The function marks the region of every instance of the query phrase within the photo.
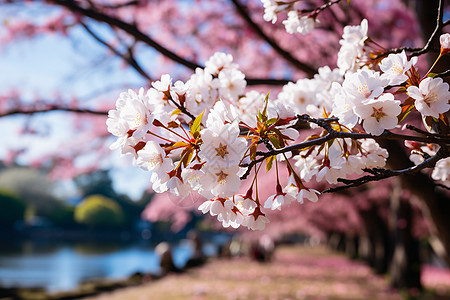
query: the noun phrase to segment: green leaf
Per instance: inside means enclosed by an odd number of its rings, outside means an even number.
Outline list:
[[[278,136],[273,135],[269,135],[268,137],[269,139],[276,149],[282,148],[280,146],[280,143],[277,137]]]
[[[171,114],[171,116],[175,115],[179,115],[181,112],[181,110],[179,109],[174,110]]]
[[[204,114],[205,110],[198,116],[197,116],[195,120],[194,120],[192,125],[190,129],[192,133],[199,132],[200,130],[200,126],[203,114]]]
[[[409,97],[408,97],[402,105],[402,111],[398,116],[398,121],[399,123],[403,121],[406,116],[412,111],[415,106],[415,101],[413,98]]]
[[[256,159],[257,145],[255,144],[251,146],[250,149],[250,158],[252,161]]]
[[[169,151],[170,151],[176,148],[179,148],[188,146],[189,144],[185,143],[187,142],[181,141],[179,141],[175,143],[171,146],[170,147],[166,147],[166,150]]]
[[[263,122],[267,121],[268,118],[267,113],[268,100],[270,92],[271,91],[269,91],[266,96],[264,100],[264,106],[263,111],[258,113],[258,118],[259,118],[261,122]]]
[[[190,148],[185,148],[182,153],[181,156],[182,158],[180,162],[184,167],[188,167],[187,166],[190,162],[193,154],[193,150]]]
[[[397,94],[406,92],[407,88],[406,90],[406,87],[402,87],[398,88],[396,91],[395,90],[393,94]]]
[[[266,159],[266,172],[269,172],[273,165],[273,162],[276,157],[274,154],[273,156],[271,156],[267,158]]]
[[[439,74],[434,73],[430,73],[426,76],[429,77],[433,78],[437,76]]]
[[[273,124],[279,119],[277,118],[272,118],[268,120],[265,122],[265,125],[268,127]]]

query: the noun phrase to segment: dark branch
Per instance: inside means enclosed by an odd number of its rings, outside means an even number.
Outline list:
[[[313,77],[317,72],[317,70],[310,66],[300,61],[294,57],[288,52],[280,47],[278,43],[265,34],[258,24],[257,24],[251,19],[244,6],[237,0],[231,0],[235,6],[238,13],[261,38],[265,41],[282,57],[293,65],[300,70],[304,71],[309,77]]]
[[[437,13],[437,17],[436,26],[433,32],[429,38],[426,44],[421,50],[411,53],[412,56],[417,56],[422,54],[428,52],[431,47],[433,41],[437,36],[437,35],[441,30],[443,26],[443,21],[442,23],[444,10],[443,8],[444,0],[439,0],[439,4]]]
[[[127,23],[119,19],[100,12],[96,10],[82,7],[77,4],[76,1],[70,0],[48,0],[51,2],[64,7],[71,11],[100,22],[105,23],[115,28],[118,28],[131,35],[138,41],[142,42],[153,48],[166,57],[194,71],[197,67],[204,68],[200,65],[181,57],[175,53],[169,50],[138,29],[137,26]],[[286,79],[256,78],[248,78],[247,81],[248,85],[284,85],[290,81]]]
[[[450,76],[450,69],[446,71],[438,74],[437,73],[436,77],[444,78]]]
[[[432,133],[422,130],[412,125],[408,124],[406,126],[407,130],[408,129],[419,133],[424,135],[428,137],[446,138],[448,137],[447,135]]]
[[[410,52],[411,52],[411,56],[418,56],[431,51],[434,50],[438,52],[440,49],[432,49],[432,44],[433,40],[437,37],[437,34],[441,31],[443,27],[449,25],[449,20],[443,23],[443,4],[444,0],[439,0],[439,3],[437,15],[437,23],[435,28],[424,47],[420,48],[416,48],[404,47],[394,48],[384,52],[376,57],[378,59],[388,55],[392,53],[399,53],[404,50]]]
[[[111,9],[117,9],[125,7],[134,6],[140,5],[139,4],[140,1],[136,0],[133,0],[131,1],[115,4],[102,4],[101,6],[102,8]]]
[[[446,148],[450,143],[450,137],[437,135],[422,137],[424,136],[415,136],[392,133],[392,132],[385,130],[381,135],[376,136],[366,133],[347,132],[334,130],[329,123],[336,122],[338,118],[316,119],[305,114],[303,115],[297,115],[298,120],[302,122],[308,122],[316,124],[325,129],[328,133],[321,137],[312,140],[308,140],[304,142],[265,152],[256,151],[256,159],[247,164],[242,164],[241,167],[247,167],[247,170],[241,179],[245,179],[256,164],[271,156],[289,152],[302,150],[313,146],[317,146],[334,139],[339,138],[350,138],[354,140],[361,139],[388,140],[399,140],[403,141],[407,140],[428,143],[438,144]]]
[[[426,168],[430,168],[435,166],[436,162],[442,158],[449,157],[444,152],[443,147],[435,155],[425,160],[420,164],[405,169],[399,170],[375,169],[365,170],[373,175],[367,175],[354,180],[350,180],[339,178],[338,181],[346,185],[327,189],[321,193],[329,193],[341,191],[349,188],[356,187],[369,182],[382,180],[390,177],[404,175],[409,175],[414,174]]]
[[[120,57],[132,67],[142,76],[148,80],[150,81],[152,80],[150,76],[143,70],[133,56],[129,53],[126,55],[121,53],[111,45],[102,39],[95,33],[85,24],[81,21],[80,23],[85,29],[94,39],[100,43],[105,46],[116,55]]]
[[[292,81],[293,80],[287,79],[273,79],[267,78],[269,79],[259,78],[246,78],[247,84],[248,85],[285,85]]]
[[[338,3],[342,1],[343,0],[332,0],[315,9],[307,10],[301,10],[302,13],[310,13],[317,14],[331,6]]]
[[[89,114],[107,116],[109,112],[103,111],[99,111],[87,109],[82,109],[63,107],[53,106],[52,106],[42,109],[37,109],[19,110],[21,109],[12,110],[2,113],[0,113],[0,118],[3,117],[14,115],[30,115],[38,113],[46,113],[56,111],[62,111],[74,113]]]
[[[185,59],[181,57],[175,53],[169,50],[138,29],[135,25],[132,25],[123,21],[119,19],[100,12],[93,9],[85,8],[78,5],[75,1],[71,0],[48,0],[51,2],[66,8],[71,11],[93,19],[97,21],[105,23],[122,30],[134,37],[137,40],[143,42],[149,46],[153,48],[168,58],[190,69],[195,70],[196,68],[201,66],[195,63]]]

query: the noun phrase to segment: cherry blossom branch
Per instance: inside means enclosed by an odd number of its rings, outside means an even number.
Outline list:
[[[315,9],[305,10],[301,10],[302,13],[312,13],[317,14],[331,6],[335,4],[337,4],[343,0],[332,0]]]
[[[361,133],[338,131],[334,130],[330,124],[339,120],[336,118],[329,118],[315,119],[305,114],[296,116],[300,122],[308,122],[316,124],[324,129],[328,132],[325,136],[311,140],[277,149],[270,150],[266,152],[257,151],[255,155],[259,157],[247,164],[241,164],[241,167],[247,167],[246,172],[241,177],[241,179],[245,179],[256,164],[271,156],[283,153],[295,151],[307,148],[312,146],[316,146],[337,138],[350,138],[355,140],[360,139],[389,140],[400,140],[404,141],[407,140],[428,143],[438,144],[446,148],[450,143],[450,137],[436,135],[423,137],[421,136],[413,136],[393,133],[387,130],[385,130],[381,135],[376,136],[366,133]]]
[[[431,47],[432,42],[437,36],[443,27],[443,17],[444,11],[443,7],[444,3],[444,0],[439,0],[439,4],[437,14],[436,26],[433,32],[429,38],[426,44],[421,50],[412,52],[411,55],[413,56],[417,56],[422,54],[428,52]]]
[[[135,25],[127,23],[117,18],[108,15],[91,8],[85,8],[80,6],[73,0],[48,0],[50,2],[63,7],[73,12],[90,18],[97,21],[105,23],[111,26],[122,30],[132,36],[138,41],[142,42],[153,48],[166,57],[177,63],[178,63],[192,70],[199,68],[203,68],[203,66],[188,60],[171,51],[157,42],[148,35],[139,30],[139,28]],[[255,78],[247,78],[247,85],[284,85],[291,80],[287,79]]]
[[[38,113],[44,113],[56,111],[62,111],[76,113],[88,114],[99,115],[107,116],[108,112],[104,111],[100,111],[88,109],[71,108],[65,107],[61,107],[52,105],[42,109],[28,109],[30,110],[20,109],[12,110],[2,113],[0,113],[0,118],[13,115],[17,115],[21,114],[30,115]]]
[[[100,12],[96,10],[82,7],[72,0],[49,0],[49,2],[59,5],[66,8],[71,11],[77,13],[95,20],[101,22],[105,23],[122,30],[134,37],[135,39],[145,43],[146,44],[172,60],[190,69],[195,70],[196,68],[201,66],[193,62],[187,60],[159,44],[148,35],[139,30],[137,26],[125,22],[119,19]]]
[[[385,139],[390,140],[405,140],[421,142],[426,143],[433,143],[442,145],[446,146],[446,145],[450,144],[450,137],[446,136],[438,135],[433,135],[425,137],[406,135],[394,133],[386,130],[379,136],[375,136],[371,134],[365,133],[359,133],[339,131],[334,130],[329,123],[339,120],[336,118],[316,119],[309,116],[309,115],[304,114],[302,115],[296,115],[300,121],[315,123],[324,129],[334,138],[343,138],[362,139],[371,138],[369,139],[381,140]]]
[[[131,0],[133,1],[122,2],[124,3],[112,4],[102,4],[101,6],[102,8],[111,9],[117,9],[125,7],[134,6],[135,6],[139,5],[140,1],[136,0]]]
[[[97,41],[108,48],[111,51],[117,56],[120,57],[139,73],[139,74],[145,78],[150,81],[152,80],[150,76],[144,71],[133,56],[131,51],[128,51],[128,54],[123,54],[121,53],[111,45],[102,39],[88,27],[85,23],[81,22],[80,21],[81,26]]]
[[[436,77],[444,78],[450,76],[450,69],[447,70],[447,71],[437,74]]]
[[[439,4],[437,14],[437,23],[435,28],[424,47],[420,48],[403,47],[395,48],[386,51],[376,56],[376,59],[378,59],[388,55],[392,53],[399,53],[404,50],[410,52],[411,52],[411,56],[418,56],[428,52],[435,49],[431,49],[432,42],[437,36],[441,29],[449,24],[450,19],[443,23],[443,6],[444,0],[439,0]],[[436,52],[439,52],[439,49],[436,49]]]
[[[416,173],[426,168],[430,168],[435,166],[436,162],[441,159],[449,156],[445,148],[441,148],[435,155],[425,160],[421,163],[417,165],[404,169],[400,170],[378,169],[364,169],[364,171],[373,174],[361,177],[357,179],[350,180],[341,178],[337,179],[337,181],[346,184],[338,187],[329,188],[321,193],[331,193],[341,191],[352,187],[356,187],[369,182],[382,180],[390,177],[404,175],[411,175]]]
[[[261,27],[253,21],[247,12],[244,6],[237,0],[231,0],[235,6],[238,13],[261,38],[265,41],[282,57],[287,61],[294,65],[297,69],[304,71],[309,77],[313,77],[317,72],[317,70],[310,66],[300,61],[294,57],[288,52],[280,47],[278,43],[265,34]]]
[[[439,137],[437,138],[444,137],[444,138],[448,137],[447,135],[437,134],[428,132],[420,129],[412,125],[408,124],[406,126],[407,130],[408,129],[419,133],[425,135],[429,137]]]

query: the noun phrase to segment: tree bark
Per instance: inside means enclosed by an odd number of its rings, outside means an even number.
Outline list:
[[[391,199],[392,224],[394,240],[394,251],[390,267],[390,275],[391,285],[395,288],[404,288],[408,289],[415,288],[421,291],[422,287],[420,279],[421,275],[420,243],[412,234],[412,220],[413,210],[409,201],[401,198],[401,189],[399,186],[394,188]]]
[[[379,215],[376,208],[372,208],[368,210],[361,210],[360,213],[362,219],[365,224],[366,231],[369,239],[369,245],[368,262],[370,266],[374,269],[375,273],[379,274],[383,274],[387,272],[391,256],[391,241],[388,227],[386,223]]]
[[[446,192],[436,185],[430,177],[422,173],[419,173],[415,175],[405,175],[400,177],[401,184],[404,188],[408,189],[422,201],[427,213],[432,221],[438,238],[440,239],[445,249],[446,254],[444,258],[450,267],[450,260],[449,256],[450,250],[450,200]],[[387,149],[390,154],[388,162],[389,166],[393,169],[401,169],[409,167],[413,165],[402,146],[396,141],[391,141],[387,143],[380,143],[381,146]]]

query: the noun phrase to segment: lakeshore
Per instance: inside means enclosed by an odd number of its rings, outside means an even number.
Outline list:
[[[226,259],[222,258],[212,259],[205,265],[181,274],[170,274],[156,281],[151,280],[140,285],[122,288],[84,299],[91,300],[144,300],[163,299],[167,300],[188,299],[206,300],[235,299],[346,299],[359,299],[363,300],[372,299],[393,300],[402,299],[401,291],[390,289],[387,279],[374,274],[368,266],[361,261],[351,260],[344,256],[333,252],[322,246],[315,247],[299,246],[280,246],[276,251],[272,261],[265,263],[260,263],[245,257],[241,257]],[[428,280],[427,291],[420,299],[450,299],[450,280],[441,281],[437,280]],[[428,273],[423,273],[427,276],[434,277]]]

